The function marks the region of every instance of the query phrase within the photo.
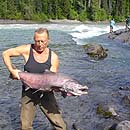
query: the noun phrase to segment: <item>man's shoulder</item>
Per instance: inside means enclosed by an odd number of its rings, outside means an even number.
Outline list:
[[[58,57],[57,53],[51,50],[51,55],[53,59],[58,59]]]
[[[25,44],[21,45],[15,48],[15,50],[20,51],[18,52],[24,53],[28,52],[30,50],[31,44]]]
[[[31,47],[31,44],[24,44],[19,46],[18,47],[22,49],[24,49],[22,48],[27,49]]]
[[[58,56],[56,53],[57,52],[51,51],[51,55]]]

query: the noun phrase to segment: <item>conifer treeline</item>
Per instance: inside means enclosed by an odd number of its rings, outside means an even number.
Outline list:
[[[100,21],[109,19],[113,18],[117,20],[118,21],[123,21],[129,14],[130,16],[130,0],[0,0],[0,18],[3,19],[16,19],[16,20],[20,19],[27,20],[42,21],[46,21],[50,19],[65,19],[85,21],[85,20]]]

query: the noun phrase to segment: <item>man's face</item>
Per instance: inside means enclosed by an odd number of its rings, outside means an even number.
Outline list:
[[[43,52],[48,45],[48,36],[46,32],[44,32],[40,34],[39,33],[35,33],[34,36],[35,46],[35,50],[38,52]]]

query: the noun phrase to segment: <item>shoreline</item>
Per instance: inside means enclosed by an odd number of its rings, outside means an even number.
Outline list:
[[[67,20],[69,19],[57,20],[59,19],[54,20],[50,19],[50,20],[45,22],[39,21],[24,20],[14,20],[4,19],[0,19],[0,24],[42,24],[46,23],[53,24],[63,24],[67,23],[78,24],[93,24],[91,23],[96,24],[102,24],[100,23],[105,24],[109,24],[109,21],[95,21],[97,22],[93,21],[86,21],[82,22],[77,20]],[[119,24],[122,25],[120,24],[125,24],[123,21],[122,23],[116,23]]]
[[[38,23],[38,22],[27,20],[14,20],[4,19],[0,19],[0,24],[33,24]]]
[[[76,20],[70,20],[66,19],[60,20],[59,19],[53,20],[51,19],[47,21],[38,21],[24,20],[16,20],[4,19],[0,19],[0,24],[38,24],[51,23],[61,24],[66,23],[97,23],[92,21],[87,21],[83,22]]]

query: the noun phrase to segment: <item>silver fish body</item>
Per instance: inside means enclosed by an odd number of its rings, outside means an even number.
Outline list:
[[[50,91],[54,90],[55,91],[59,91],[63,94],[71,96],[75,96],[85,94],[87,94],[87,91],[85,91],[89,88],[86,86],[84,86],[80,84],[75,80],[68,76],[64,74],[51,72],[46,72],[42,74],[38,74],[25,72],[19,72],[20,79],[23,83],[24,84],[28,87],[31,88],[44,91]]]

